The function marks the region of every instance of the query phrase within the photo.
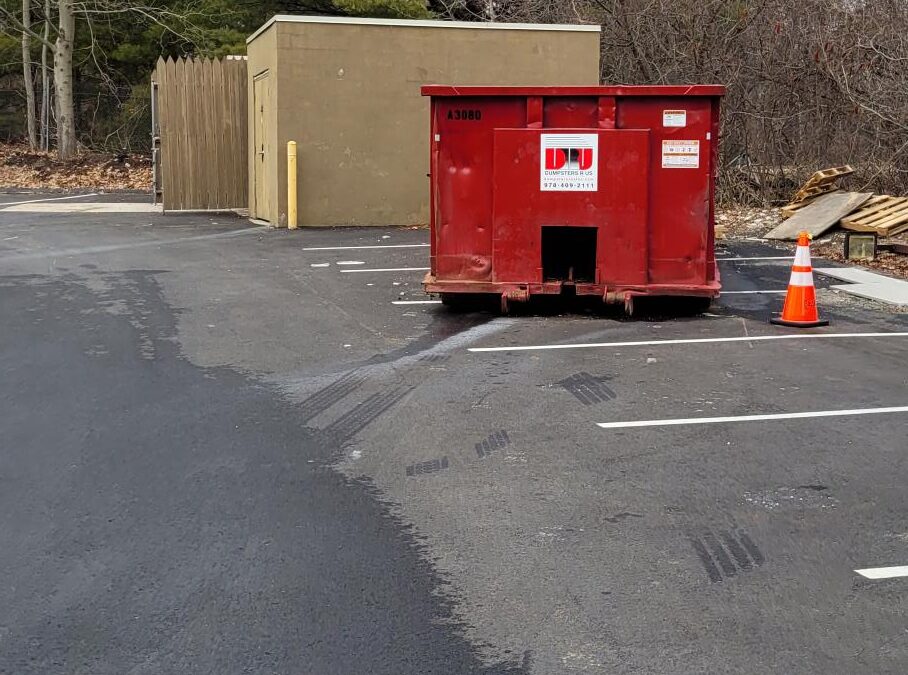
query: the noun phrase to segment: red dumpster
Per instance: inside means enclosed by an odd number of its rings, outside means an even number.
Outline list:
[[[536,294],[596,295],[608,302],[624,302],[629,311],[636,295],[696,296],[706,303],[720,292],[719,274],[714,255],[713,198],[722,86],[466,87],[423,85],[421,94],[431,97],[431,268],[424,281],[426,292],[439,293],[445,303],[457,299],[459,294],[493,294],[501,296],[503,307]]]

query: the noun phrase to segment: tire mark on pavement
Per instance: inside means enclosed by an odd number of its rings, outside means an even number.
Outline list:
[[[352,371],[347,373],[328,386],[316,392],[301,402],[302,411],[301,418],[303,423],[308,422],[358,389],[365,380],[365,376],[356,371]]]
[[[502,449],[510,444],[510,439],[506,430],[500,430],[493,433],[485,439],[475,445],[475,449],[477,454],[480,459],[487,457],[495,450]]]
[[[765,557],[749,535],[741,529],[735,530],[721,530],[716,533],[708,530],[703,532],[700,537],[690,536],[688,538],[694,551],[702,564],[710,582],[715,583],[736,575],[740,571],[748,571],[763,564]]]
[[[590,405],[607,401],[616,398],[616,393],[604,383],[610,377],[604,376],[597,377],[585,371],[570,376],[556,383],[574,396],[585,405]]]
[[[357,405],[322,430],[323,434],[339,445],[343,445],[364,429],[382,414],[395,405],[415,388],[415,385],[405,385],[374,394]]]
[[[447,455],[440,459],[436,459],[413,464],[406,467],[406,475],[410,477],[438,472],[449,468],[449,461]]]

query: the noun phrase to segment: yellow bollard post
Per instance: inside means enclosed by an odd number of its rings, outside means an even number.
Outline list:
[[[287,183],[288,225],[288,229],[294,230],[298,228],[297,193],[297,145],[295,141],[288,141],[287,146]]]

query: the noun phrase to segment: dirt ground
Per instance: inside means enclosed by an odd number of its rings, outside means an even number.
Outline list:
[[[742,207],[717,208],[716,219],[717,227],[725,229],[724,239],[729,240],[753,238],[760,238],[783,221],[778,208]],[[908,279],[908,256],[885,251],[880,251],[876,260],[850,263],[878,271],[891,276]],[[843,254],[845,232],[839,229],[834,229],[813,242],[812,251],[813,256],[839,262],[846,262]],[[892,243],[908,244],[908,236],[903,234],[897,237],[881,240],[879,244]],[[770,245],[789,250],[793,247],[791,243],[767,241]]]
[[[69,190],[78,189],[120,190],[151,189],[152,171],[150,158],[144,155],[85,152],[72,160],[63,162],[57,159],[56,154],[30,151],[24,144],[0,144],[0,187],[38,190],[57,189]]]
[[[852,262],[851,264],[859,264],[863,267],[875,270],[888,275],[908,279],[908,256],[902,254],[885,251],[879,251],[876,260],[857,263]],[[829,260],[840,262],[845,262],[844,251],[844,232],[838,231],[816,243],[814,250],[814,254]],[[900,237],[883,240],[879,243],[899,243],[908,245],[908,238]]]

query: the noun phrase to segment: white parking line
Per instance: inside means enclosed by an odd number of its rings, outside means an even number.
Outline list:
[[[899,577],[908,577],[908,566],[892,566],[894,567],[871,568],[854,570],[855,572],[869,579],[883,579]]]
[[[431,268],[426,267],[404,267],[400,268],[390,268],[368,269],[345,269],[339,271],[342,273],[352,273],[387,272],[410,271],[426,271]]]
[[[714,417],[685,418],[596,423],[599,427],[608,429],[625,428],[667,426],[759,421],[846,416],[908,412],[908,406],[874,408],[802,412],[774,414],[766,414]]]
[[[865,332],[863,333],[827,333],[770,335],[680,339],[589,343],[572,343],[548,345],[511,346],[501,347],[483,347],[469,348],[470,352],[493,352],[547,350],[621,347],[719,343],[728,342],[740,342],[842,338],[861,338],[878,337],[882,338],[901,337],[908,337],[908,332]]]
[[[716,258],[717,261],[748,261],[755,260],[753,261],[776,260],[793,260],[793,256],[790,255],[786,256],[772,256],[750,257],[734,257]]]
[[[783,294],[788,292],[785,288],[781,290],[753,290],[731,291],[722,291],[720,295],[743,294]]]
[[[411,300],[403,301],[397,300],[399,301],[392,301],[392,304],[397,305],[409,305],[432,304],[441,304],[442,300]]]
[[[395,245],[391,244],[381,245],[342,246],[316,247],[305,247],[300,250],[307,251],[321,251],[344,250],[380,249],[403,248],[413,248],[430,247],[429,243],[423,244],[401,244]]]
[[[317,268],[325,268],[330,267],[330,263],[312,263],[311,262],[310,267]]]
[[[14,202],[4,203],[0,204],[0,209],[10,206],[25,204],[38,203],[52,201],[67,200],[95,196],[99,193],[89,193],[87,194],[82,194],[59,197],[37,199]]]
[[[347,260],[343,261],[337,261],[335,264],[339,266],[347,266],[364,265],[365,263],[364,261]]]

